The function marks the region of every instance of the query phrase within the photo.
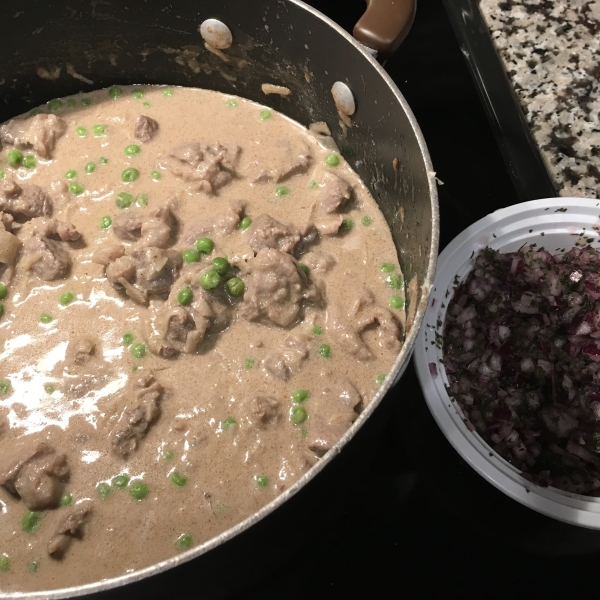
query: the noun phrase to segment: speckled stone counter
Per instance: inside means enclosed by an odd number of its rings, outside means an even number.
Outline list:
[[[558,191],[563,196],[575,196],[600,197],[600,0],[481,0],[480,8],[514,87],[530,127]]]

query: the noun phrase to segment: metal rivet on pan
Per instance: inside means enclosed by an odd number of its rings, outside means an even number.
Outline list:
[[[338,81],[332,85],[331,92],[336,106],[340,113],[349,116],[353,115],[356,109],[356,106],[353,94],[349,87],[345,83]]]
[[[221,50],[227,49],[232,45],[233,39],[231,31],[224,23],[216,19],[208,19],[201,23],[199,29],[200,33],[205,42],[214,48]]]

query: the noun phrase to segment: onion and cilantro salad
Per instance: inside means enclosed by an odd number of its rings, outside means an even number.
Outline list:
[[[443,339],[444,364],[449,383],[448,393],[459,405],[469,429],[476,430],[493,449],[522,472],[523,477],[542,486],[551,486],[573,493],[600,496],[600,253],[589,245],[555,256],[533,244],[514,252],[504,254],[489,248],[480,251],[470,274],[455,290],[446,314]]]

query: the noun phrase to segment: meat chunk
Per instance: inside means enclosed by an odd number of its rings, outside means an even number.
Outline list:
[[[15,263],[17,255],[23,243],[13,234],[6,230],[0,229],[0,263],[7,265],[12,265]]]
[[[61,497],[70,472],[65,454],[58,453],[49,445],[43,442],[37,443],[25,442],[15,450],[3,452],[0,462],[0,484],[12,494],[20,498],[29,510],[40,510],[57,507]]]
[[[155,422],[160,413],[159,405],[164,393],[163,387],[156,381],[152,375],[144,375],[134,385],[133,403],[124,410],[110,436],[112,453],[121,458],[126,459],[138,448],[143,438],[146,434],[151,424]]]
[[[303,255],[301,261],[309,267],[311,273],[321,274],[325,274],[331,271],[331,270],[337,263],[336,257],[332,254],[323,250],[314,250]]]
[[[33,148],[40,157],[45,158],[51,158],[57,141],[65,132],[67,128],[66,122],[62,119],[53,114],[39,114],[26,119],[13,119],[0,127],[0,139],[4,145],[11,145],[20,149]]]
[[[52,211],[52,202],[50,198],[39,186],[31,184],[26,184],[20,185],[9,177],[0,181],[0,210],[21,219],[29,219],[35,217],[49,216]]]
[[[266,214],[261,214],[253,221],[252,228],[252,234],[249,243],[250,246],[255,253],[264,248],[273,248],[289,254],[293,253],[296,246],[300,241],[301,237],[299,233],[291,231],[287,226],[277,221]]]
[[[34,235],[25,241],[23,248],[23,257],[21,261],[21,265],[26,271],[30,270],[39,278],[45,281],[51,281],[68,276],[72,263],[71,257],[69,252],[62,243],[40,235]]]
[[[323,456],[342,436],[358,416],[362,403],[361,396],[352,383],[346,378],[330,372],[322,372],[320,380],[321,384],[314,389],[310,400],[307,443],[310,450],[319,456]]]
[[[141,114],[137,119],[135,125],[134,136],[142,142],[147,143],[153,140],[159,128],[158,122],[150,117]]]
[[[269,353],[263,362],[263,368],[270,374],[283,381],[288,381],[292,375],[299,371],[309,355],[309,345],[308,340],[309,336],[299,333],[293,333],[287,337],[281,346]]]
[[[176,147],[159,160],[159,165],[176,177],[191,184],[191,188],[195,191],[203,191],[207,193],[214,193],[219,188],[231,181],[236,174],[237,161],[241,150],[238,146],[226,147],[220,144],[210,145],[203,145],[193,142],[189,142]]]
[[[3,229],[8,232],[11,232],[14,221],[14,217],[12,215],[0,211],[0,231]]]
[[[50,237],[51,236],[55,236],[59,238],[63,241],[76,241],[80,239],[81,235],[77,230],[75,226],[71,223],[61,221],[54,218],[49,218],[39,217],[31,220],[27,225],[27,229],[40,236]]]
[[[120,258],[124,256],[125,252],[124,246],[120,245],[109,245],[97,249],[92,256],[92,262],[106,266]]]
[[[81,537],[82,528],[92,511],[92,502],[88,501],[77,506],[61,521],[48,543],[47,548],[47,552],[52,558],[57,559],[62,558],[74,539]]]
[[[256,257],[249,259],[245,266],[246,272],[245,280],[246,289],[240,313],[243,317],[249,320],[259,320],[269,324],[274,324],[284,327],[291,325],[298,317],[301,311],[303,299],[310,297],[315,292],[307,287],[308,283],[305,275],[294,258],[280,250],[269,248],[264,248],[258,251]]]
[[[343,216],[340,214],[332,214],[319,217],[314,220],[314,225],[321,236],[330,236],[337,235],[342,224],[343,220]]]
[[[281,420],[280,403],[274,397],[259,395],[248,398],[242,403],[243,423],[253,429],[263,429],[268,426],[278,424]]]
[[[194,244],[199,238],[207,236],[214,236],[219,237],[231,234],[238,229],[240,217],[244,210],[245,204],[241,202],[235,202],[227,206],[223,211],[192,221],[184,228],[183,239],[187,244]]]
[[[273,181],[279,182],[287,179],[296,174],[302,173],[306,172],[312,159],[309,147],[303,142],[299,140],[283,139],[285,140],[279,140],[274,144],[276,151],[274,154],[277,158],[275,164],[265,165],[258,162],[251,163],[248,168],[248,175],[253,183],[259,183]]]
[[[76,365],[83,365],[89,362],[93,356],[95,351],[95,343],[89,339],[85,338],[79,338],[69,342],[66,353],[68,362],[71,362]]]
[[[319,195],[318,204],[320,210],[325,213],[332,213],[345,203],[351,197],[352,189],[350,185],[340,177],[333,173],[327,172],[324,176]]]
[[[149,211],[145,211],[140,209],[130,209],[122,213],[115,218],[113,222],[113,233],[120,239],[128,241],[135,241],[139,239],[139,248],[154,247],[163,249],[168,247],[171,241],[171,235],[173,224],[172,215],[169,206],[164,206]]]

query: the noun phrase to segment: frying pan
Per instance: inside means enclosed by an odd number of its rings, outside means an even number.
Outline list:
[[[378,422],[385,413],[386,394],[398,381],[408,363],[432,285],[438,246],[439,222],[435,178],[427,148],[411,110],[393,82],[373,56],[388,57],[406,35],[414,17],[415,0],[371,0],[354,30],[356,40],[324,15],[298,0],[201,0],[197,1],[105,0],[31,0],[17,5],[0,20],[0,38],[3,42],[0,82],[0,121],[4,121],[53,98],[117,84],[164,84],[203,87],[249,98],[280,111],[303,124],[326,121],[340,150],[370,189],[390,226],[406,282],[408,322],[404,346],[379,392],[340,441],[315,466],[275,500],[228,531],[180,555],[150,567],[115,578],[83,586],[38,594],[47,599],[101,592],[132,583],[127,595],[153,597],[167,570],[176,567],[184,574],[198,573],[198,596],[219,596],[278,562],[302,536],[307,522],[316,523],[325,518],[349,474],[348,464],[357,469],[375,443]],[[232,32],[233,45],[217,53],[207,50],[198,28],[206,19],[217,19]],[[330,91],[336,82],[346,84],[356,108],[352,115],[340,114]],[[263,82],[285,86],[291,90],[289,97],[262,94]],[[151,582],[141,581],[153,574]]]

